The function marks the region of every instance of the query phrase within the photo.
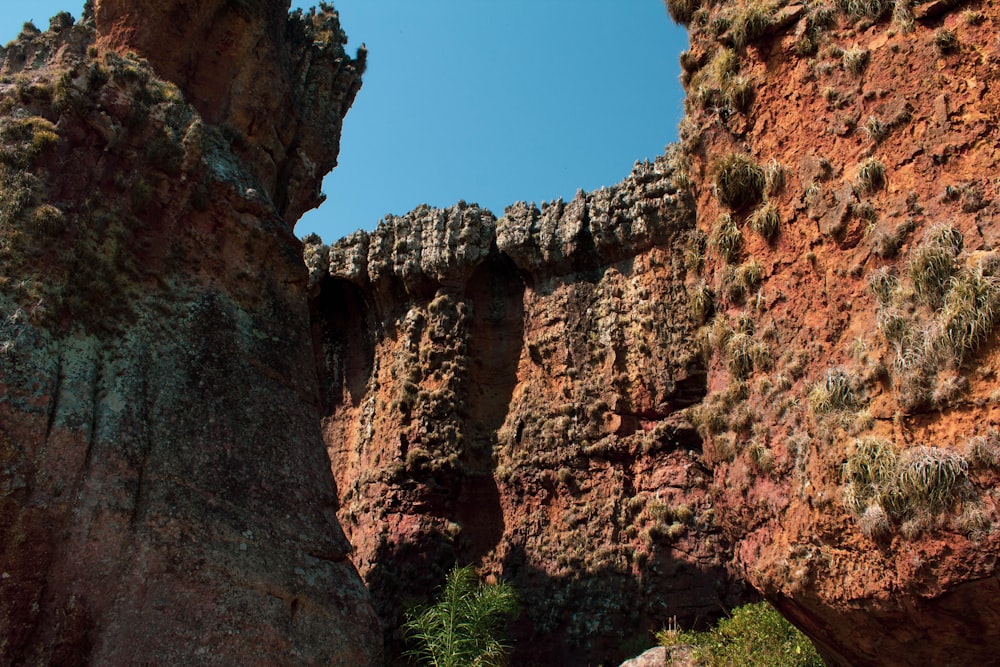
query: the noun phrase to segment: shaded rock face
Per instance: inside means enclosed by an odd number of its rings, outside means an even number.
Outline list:
[[[48,33],[26,32],[0,52],[0,252],[5,270],[0,285],[0,578],[0,662],[59,664],[381,664],[378,623],[335,515],[337,499],[322,441],[301,247],[289,229],[298,210],[313,203],[321,174],[255,160],[255,135],[231,119],[230,95],[191,104],[169,67],[169,54],[141,42],[120,42],[88,13],[78,26],[67,15],[55,18]],[[334,14],[287,17],[281,3],[271,3],[239,36],[269,52],[316,57],[290,102],[305,109],[319,100],[341,99],[319,132],[337,128],[358,86],[362,64],[343,55]],[[130,3],[118,22],[156,23],[161,17],[141,3]],[[310,118],[302,118],[303,128],[268,145],[288,157]],[[325,138],[330,154],[316,162],[326,168],[336,155],[337,132]],[[305,35],[310,46],[282,44],[286,34]],[[157,13],[185,5],[157,2]],[[97,3],[98,17],[111,10]]]
[[[710,472],[701,462],[701,440],[681,414],[705,395],[705,373],[686,314],[683,257],[672,249],[684,244],[694,223],[690,201],[676,183],[679,154],[640,165],[621,185],[541,207],[515,204],[501,220],[471,204],[440,210],[423,207],[403,217],[388,217],[373,234],[359,233],[330,247],[307,246],[327,415],[324,430],[341,498],[340,516],[384,623],[390,651],[398,651],[401,607],[427,599],[453,562],[475,562],[486,575],[510,579],[522,597],[524,613],[515,626],[517,663],[554,665],[619,660],[635,653],[629,639],[642,641],[674,615],[690,624],[711,619],[741,598],[744,589],[727,573],[728,546],[715,527],[708,491]]]
[[[748,580],[815,640],[831,665],[971,664],[994,661],[999,639],[995,605],[983,602],[997,588],[997,514],[997,305],[997,72],[996,9],[993,5],[924,3],[871,6],[872,16],[854,15],[817,4],[782,6],[771,28],[749,34],[746,8],[728,2],[691,15],[691,49],[682,57],[689,101],[681,135],[707,251],[702,274],[687,278],[692,293],[714,292],[715,317],[703,333],[714,349],[708,368],[708,397],[692,417],[705,437],[705,453],[713,468],[716,515],[736,544],[736,561]],[[735,175],[724,160],[734,153],[760,167],[748,197],[731,197]],[[770,215],[779,222],[770,243],[766,238]]]

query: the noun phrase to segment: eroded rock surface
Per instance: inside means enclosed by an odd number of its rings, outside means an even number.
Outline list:
[[[373,234],[358,233],[332,246],[307,246],[329,414],[323,427],[341,496],[340,516],[388,631],[399,626],[401,605],[428,598],[454,560],[477,563],[485,574],[510,579],[522,597],[524,613],[516,625],[516,662],[551,664],[620,660],[629,654],[628,642],[662,626],[674,615],[689,624],[708,620],[741,598],[744,589],[726,572],[728,546],[716,530],[708,495],[709,470],[701,463],[700,439],[681,413],[705,395],[705,374],[686,313],[684,257],[673,250],[687,240],[694,220],[690,199],[677,184],[679,154],[638,166],[621,185],[542,206],[514,204],[500,220],[476,206],[462,203],[445,211],[422,207],[403,217],[387,217]],[[388,635],[390,650],[398,650],[398,636]]]
[[[290,225],[300,211],[314,203],[322,172],[335,160],[340,121],[356,91],[364,63],[347,58],[333,13],[287,16],[287,2],[259,3],[261,12],[246,20],[232,2],[119,3],[113,30],[105,31],[113,3],[100,2],[78,25],[62,14],[45,34],[27,30],[0,53],[0,253],[4,269],[0,284],[0,655],[3,664],[382,664],[378,623],[335,514],[337,499],[319,429],[317,385],[306,295],[308,275]],[[259,100],[245,90],[223,89],[218,98],[206,99],[170,66],[198,62],[197,81],[230,77],[224,66],[184,49],[211,50],[228,41],[254,45],[275,62],[253,84],[264,91],[269,77],[288,98]],[[175,40],[163,15],[197,5],[208,16],[198,39]],[[253,120],[243,104],[299,121],[280,137]],[[143,25],[172,46],[123,37],[126,24]],[[252,78],[259,61],[241,60],[240,82]],[[312,131],[324,134],[307,152],[297,148]]]

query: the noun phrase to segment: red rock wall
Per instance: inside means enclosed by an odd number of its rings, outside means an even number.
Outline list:
[[[349,546],[335,516],[337,500],[319,430],[318,395],[300,244],[289,231],[297,210],[310,205],[321,174],[307,175],[294,165],[280,167],[281,179],[271,178],[273,165],[253,162],[255,137],[239,126],[221,127],[218,100],[188,104],[183,81],[170,79],[171,54],[144,42],[115,42],[89,14],[78,26],[61,16],[44,35],[27,31],[0,53],[0,252],[5,273],[0,282],[0,621],[0,664],[382,664],[378,625],[368,594],[347,556]],[[349,59],[336,39],[322,47],[271,42],[269,52],[281,53],[284,81],[310,56],[305,97],[288,97],[301,108],[336,97],[323,130],[338,126],[356,91],[363,63]],[[267,24],[246,22],[242,42],[266,42],[287,29],[307,36],[341,33],[330,15],[287,18],[277,10]],[[119,19],[152,26],[161,18],[142,3],[130,3]],[[222,3],[198,3],[227,25],[233,24]],[[290,155],[305,130],[274,138]],[[183,7],[183,3],[157,3],[157,12]]]
[[[689,289],[711,288],[718,313],[701,334],[713,350],[705,405],[696,415],[714,471],[717,516],[737,545],[737,562],[748,580],[815,639],[832,665],[972,664],[991,661],[998,644],[995,605],[983,601],[996,587],[995,483],[996,404],[997,202],[996,6],[990,3],[870,5],[876,16],[851,15],[851,5],[789,4],[778,9],[761,35],[748,28],[752,3],[700,7],[690,16],[691,48],[684,56],[688,115],[680,129],[702,230],[708,242],[704,272],[688,278]],[[746,155],[768,172],[782,171],[785,181],[740,210],[725,204],[717,168],[730,153]],[[742,247],[728,259],[719,241],[722,215],[730,213],[742,238]],[[771,243],[754,226],[754,215],[770,202],[781,223]],[[864,180],[863,166],[883,164],[884,177]],[[758,261],[759,282],[746,289],[744,275]]]
[[[341,499],[340,517],[355,551],[353,557],[377,602],[391,652],[398,651],[401,607],[428,598],[454,561],[476,563],[485,575],[510,579],[521,596],[525,612],[516,624],[516,663],[557,664],[621,660],[675,615],[687,624],[704,623],[740,599],[744,589],[727,573],[728,547],[716,528],[708,490],[710,472],[701,462],[701,440],[681,414],[705,395],[705,374],[686,313],[682,246],[691,230],[693,210],[677,184],[678,154],[638,167],[622,185],[542,207],[516,205],[500,220],[470,204],[439,211],[425,207],[333,245],[306,247],[313,273],[317,338],[321,343],[329,413],[324,429]]]

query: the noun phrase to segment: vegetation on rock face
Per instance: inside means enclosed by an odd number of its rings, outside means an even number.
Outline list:
[[[502,582],[495,584],[481,584],[472,566],[454,567],[447,576],[446,583],[436,603],[423,609],[410,610],[403,632],[414,647],[408,654],[421,664],[433,667],[488,667],[506,664],[510,647],[503,639],[503,627],[508,617],[515,616],[518,611],[517,594],[509,584]]]
[[[717,196],[721,203],[733,209],[740,209],[757,204],[762,200],[766,184],[766,173],[750,156],[738,153],[731,153],[719,159],[715,164],[713,170]]]
[[[824,663],[808,638],[793,626],[765,601],[736,608],[730,617],[722,620],[713,628],[707,631],[679,631],[675,629],[664,629],[657,634],[658,641],[665,646],[689,645],[694,647],[696,656],[701,664],[718,667],[821,667]]]

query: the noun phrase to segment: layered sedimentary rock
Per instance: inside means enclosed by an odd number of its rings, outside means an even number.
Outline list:
[[[43,34],[29,27],[0,53],[0,256],[0,637],[0,662],[7,664],[381,664],[378,623],[335,515],[337,500],[319,429],[318,391],[306,299],[307,275],[291,225],[301,211],[315,204],[320,177],[335,161],[340,122],[359,85],[363,63],[343,54],[343,35],[332,11],[287,16],[288,2],[256,3],[248,15],[233,2],[100,2],[77,23],[62,13]],[[243,66],[237,84],[213,98],[199,97],[202,83],[230,77],[226,60],[212,61],[199,50],[237,58]],[[172,34],[187,24],[163,19],[198,9],[200,33]],[[251,45],[269,64],[246,59]],[[128,25],[147,26],[147,32],[131,33]]]
[[[510,579],[522,597],[524,612],[516,624],[517,660],[529,665],[619,660],[629,654],[629,642],[642,641],[674,615],[688,624],[712,618],[742,597],[743,589],[726,571],[729,549],[716,528],[708,496],[709,471],[701,464],[701,440],[681,413],[704,396],[706,375],[687,314],[682,247],[693,228],[693,207],[679,180],[678,153],[636,167],[621,185],[541,206],[514,204],[499,221],[489,212],[463,202],[445,211],[423,207],[401,217],[389,217],[371,234],[360,232],[328,248],[317,243],[307,247],[328,414],[324,429],[341,497],[340,516],[395,650],[401,606],[426,599],[454,561],[475,562],[484,574]]]

